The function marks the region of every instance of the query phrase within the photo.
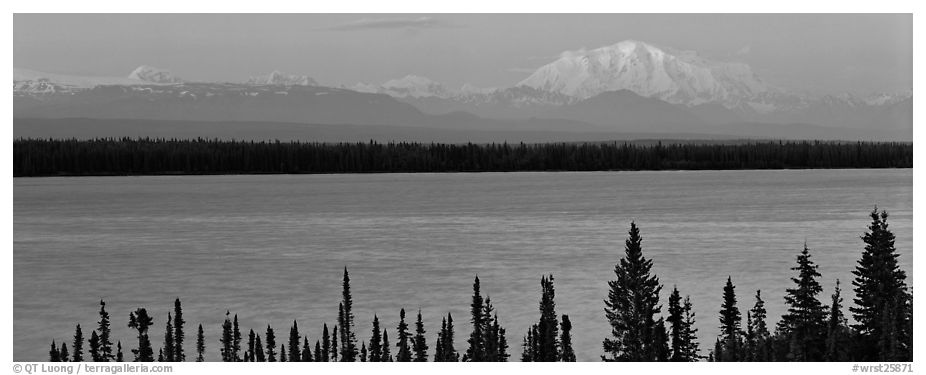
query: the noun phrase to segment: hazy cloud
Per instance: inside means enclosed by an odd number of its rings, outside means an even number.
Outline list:
[[[386,29],[413,29],[453,27],[454,26],[441,20],[435,19],[431,17],[419,17],[415,18],[363,18],[358,20],[323,28],[324,30],[347,31],[363,30]]]
[[[751,45],[749,45],[747,44],[738,50],[735,54],[735,55],[740,56],[744,56],[750,54],[751,50]]]

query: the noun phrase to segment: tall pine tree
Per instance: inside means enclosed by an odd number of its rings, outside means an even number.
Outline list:
[[[741,328],[742,317],[736,304],[735,287],[732,282],[732,278],[728,276],[728,279],[723,290],[723,301],[720,312],[720,324],[721,336],[719,341],[721,350],[715,350],[714,357],[717,362],[735,362],[741,360],[742,335]]]
[[[276,354],[275,350],[276,346],[275,334],[273,329],[270,324],[268,324],[265,337],[266,341],[266,357],[269,362],[276,362]]]
[[[149,316],[145,308],[139,308],[134,312],[130,313],[128,327],[137,330],[138,348],[132,350],[135,356],[135,362],[154,362],[154,353],[148,335],[148,330],[153,323],[153,318]]]
[[[798,272],[798,276],[790,278],[795,284],[795,288],[786,289],[785,301],[788,306],[788,311],[782,318],[780,331],[787,336],[789,344],[788,359],[795,361],[819,361],[823,359],[826,331],[826,307],[818,300],[817,295],[823,290],[817,280],[820,276],[817,265],[812,261],[808,248],[805,243],[802,251],[797,257],[797,266],[790,269]]]
[[[632,222],[625,245],[625,255],[614,268],[616,279],[608,282],[610,288],[605,304],[605,312],[612,329],[611,336],[603,341],[603,347],[607,355],[601,358],[607,361],[655,361],[653,334],[656,327],[656,322],[653,317],[662,309],[659,303],[659,293],[661,289],[658,278],[651,274],[652,261],[645,258],[642,253],[642,238],[636,223]]]
[[[356,345],[357,341],[354,331],[354,317],[352,311],[352,298],[350,288],[350,280],[346,266],[343,273],[342,290],[342,315],[341,319],[338,323],[342,343],[341,348],[341,361],[348,362],[355,362],[357,359],[358,349]]]
[[[409,344],[410,338],[410,334],[408,331],[408,325],[405,321],[405,311],[403,307],[400,311],[400,320],[397,327],[397,349],[396,362],[410,362],[412,358],[411,351]]]
[[[115,359],[112,348],[111,336],[110,319],[108,312],[105,309],[105,303],[101,298],[100,303],[100,308],[99,313],[100,319],[98,324],[99,340],[99,356],[101,362],[108,362]]]
[[[174,333],[173,337],[174,343],[174,350],[173,359],[178,362],[182,362],[185,361],[185,356],[183,344],[185,339],[184,328],[185,321],[183,318],[181,303],[179,298],[176,298],[174,304]]]
[[[197,330],[197,340],[196,347],[197,355],[196,362],[204,362],[205,360],[204,356],[205,348],[205,344],[204,331],[200,323]]]
[[[428,358],[428,347],[425,336],[426,331],[425,331],[422,319],[421,310],[418,310],[417,319],[415,325],[415,335],[412,340],[412,344],[414,353],[414,362],[427,362]]]
[[[862,239],[865,244],[865,248],[853,273],[855,277],[853,284],[856,295],[854,301],[856,306],[849,308],[856,322],[853,326],[860,334],[856,360],[865,361],[901,361],[912,360],[912,347],[906,347],[907,337],[913,333],[907,331],[907,322],[901,308],[910,297],[907,290],[905,272],[899,268],[895,246],[895,237],[888,226],[886,211],[878,212],[876,207],[870,214],[872,221]]]
[[[72,357],[73,362],[83,362],[83,336],[81,328],[79,324],[77,324],[73,341],[72,348],[73,352]]]

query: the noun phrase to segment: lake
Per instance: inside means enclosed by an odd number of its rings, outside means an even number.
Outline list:
[[[756,289],[762,289],[772,326],[785,310],[783,296],[790,283],[796,256],[806,242],[822,274],[823,300],[828,305],[836,278],[842,279],[845,302],[852,304],[851,273],[864,246],[861,239],[874,206],[888,210],[901,265],[912,285],[912,169],[896,170],[660,171],[653,172],[289,175],[47,178],[14,178],[14,361],[46,361],[51,340],[71,342],[75,324],[80,323],[87,339],[96,325],[99,298],[105,299],[113,321],[113,341],[121,340],[128,360],[137,341],[127,325],[129,311],[145,306],[156,319],[150,333],[155,347],[162,345],[166,316],[177,296],[183,301],[188,353],[194,352],[196,324],[204,324],[208,359],[218,361],[221,326],[226,310],[237,313],[245,336],[251,327],[262,336],[268,323],[275,327],[278,344],[284,341],[294,318],[312,342],[320,338],[322,323],[336,324],[342,269],[347,266],[351,275],[358,339],[368,341],[374,312],[389,329],[393,344],[400,307],[406,308],[411,321],[421,308],[432,356],[442,315],[452,312],[456,325],[456,349],[464,353],[470,329],[468,313],[474,274],[480,276],[483,294],[490,296],[508,336],[512,360],[520,359],[522,336],[539,317],[540,277],[554,273],[558,314],[569,314],[573,324],[573,341],[579,360],[599,360],[602,341],[611,331],[602,311],[614,265],[623,255],[623,244],[632,219],[642,228],[644,255],[654,261],[654,272],[665,286],[661,296],[664,315],[671,286],[692,297],[704,356],[717,336],[722,287],[732,275],[742,313],[752,306]]]

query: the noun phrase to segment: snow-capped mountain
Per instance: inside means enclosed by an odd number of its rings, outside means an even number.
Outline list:
[[[741,63],[717,62],[706,59],[691,51],[680,51],[660,48],[647,43],[631,40],[627,40],[609,46],[588,50],[565,51],[556,61],[543,66],[518,84],[586,99],[608,91],[629,90],[641,96],[658,98],[669,103],[693,106],[711,102],[718,102],[729,108],[734,108],[777,91],[757,76],[748,65]]]
[[[165,84],[183,83],[182,79],[173,76],[169,71],[162,69],[146,65],[142,65],[129,74],[128,78],[146,83]]]
[[[247,84],[260,85],[269,85],[292,86],[318,86],[318,82],[306,75],[292,75],[280,72],[281,71],[274,71],[267,75],[252,77],[247,80]]]

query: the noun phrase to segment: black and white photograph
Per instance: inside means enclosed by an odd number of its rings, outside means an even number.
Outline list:
[[[203,13],[11,13],[13,88],[7,133],[12,135],[10,294],[8,362],[14,373],[218,372],[218,364],[174,362],[278,362],[241,364],[248,372],[289,373],[338,369],[294,362],[598,362],[592,372],[660,372],[659,362],[801,362],[790,373],[818,363],[820,373],[913,372],[914,10],[903,13],[665,13],[566,12],[460,13],[225,12],[218,5]],[[700,371],[734,373],[760,368],[699,364]],[[380,371],[379,366],[338,364],[348,371]],[[527,367],[489,367],[490,371],[527,371]],[[422,363],[416,373],[448,369]]]

